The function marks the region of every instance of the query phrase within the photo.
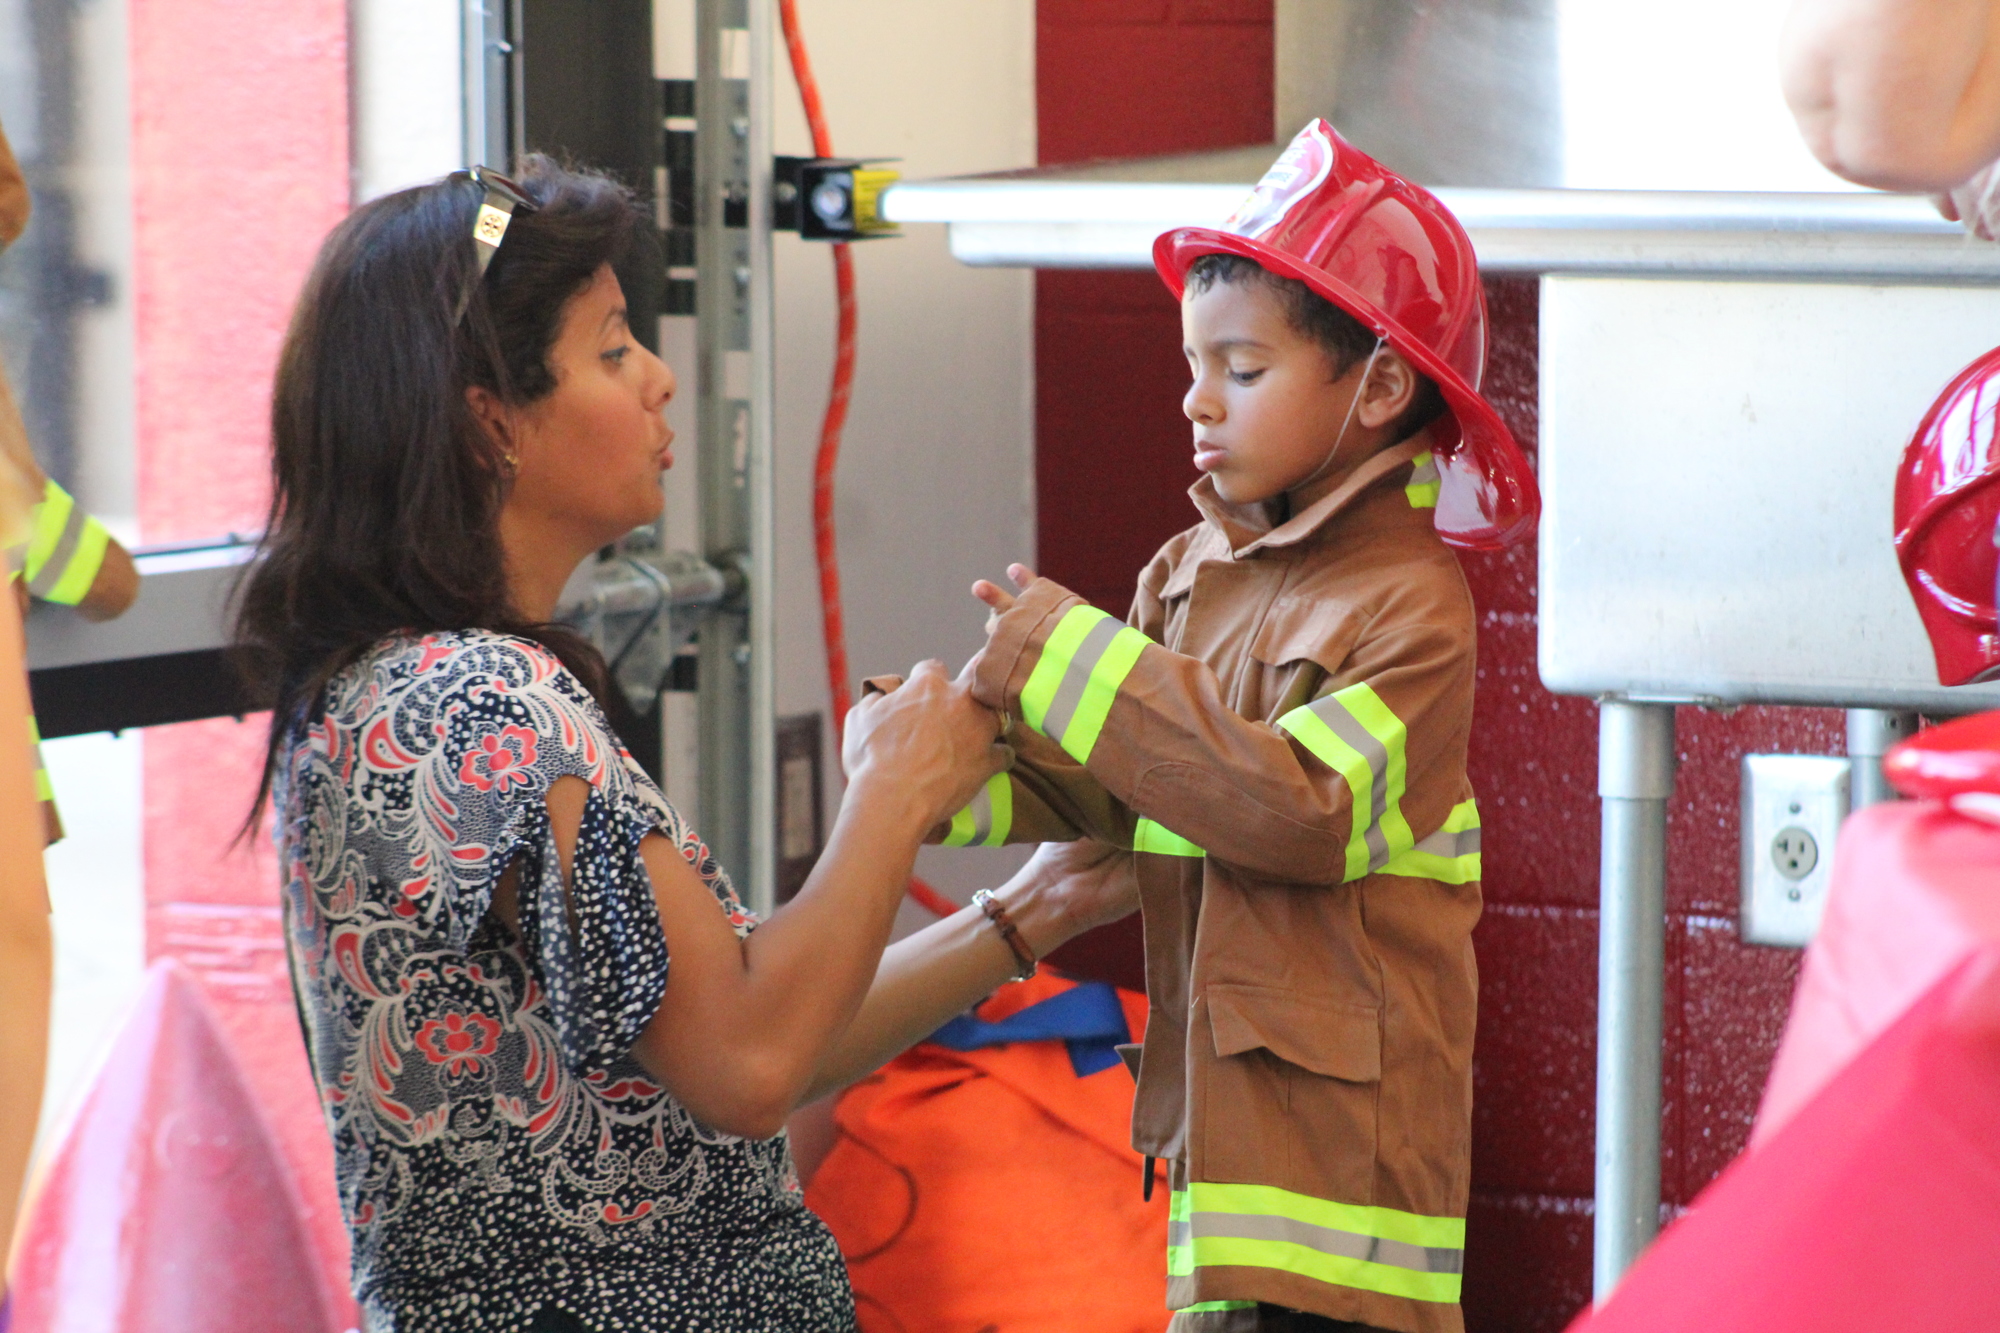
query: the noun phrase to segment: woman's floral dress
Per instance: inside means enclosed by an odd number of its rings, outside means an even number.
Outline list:
[[[307,1045],[334,1145],[341,1201],[352,1239],[354,1285],[372,1333],[522,1329],[547,1305],[600,1332],[851,1330],[853,1303],[836,1243],[803,1202],[785,1137],[750,1142],[707,1129],[647,1076],[629,1052],[663,997],[670,962],[638,844],[657,831],[694,865],[739,935],[756,924],[705,847],[617,742],[588,691],[543,647],[519,638],[470,631],[388,639],[330,683],[322,717],[301,723],[281,760],[277,792],[290,962]],[[563,774],[591,785],[566,902],[543,793]],[[488,911],[496,883],[509,864],[519,864],[519,937]]]

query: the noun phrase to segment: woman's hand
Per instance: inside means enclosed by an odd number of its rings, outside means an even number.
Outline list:
[[[1016,875],[997,892],[1014,916],[1031,951],[1039,958],[1083,932],[1123,918],[1140,908],[1134,854],[1093,839],[1062,843],[1044,843]]]
[[[705,1124],[750,1138],[773,1135],[811,1086],[875,979],[925,831],[963,806],[1000,764],[1006,748],[994,744],[999,720],[933,662],[918,664],[905,684],[862,701],[848,715],[842,751],[850,782],[825,849],[800,893],[745,939],[734,935],[710,891],[672,843],[654,834],[641,843],[659,917],[674,958],[661,1006],[633,1049],[640,1062]],[[549,799],[560,847],[574,842],[585,804],[579,783],[561,811],[553,787]],[[1007,953],[994,935],[984,950]]]
[[[816,1074],[809,1096],[818,1096],[866,1075],[1005,983],[1018,966],[1014,954],[981,910],[968,908],[893,945],[885,953],[865,1003]],[[1125,916],[1139,907],[1133,854],[1093,841],[1043,844],[1032,859],[994,893],[1037,958],[1087,930]]]
[[[966,684],[949,680],[941,663],[933,660],[917,664],[907,681],[889,692],[865,697],[848,714],[841,753],[851,792],[863,790],[868,801],[902,802],[924,830],[953,816],[1008,759],[1007,747],[996,744],[1001,727],[998,714],[973,700]]]

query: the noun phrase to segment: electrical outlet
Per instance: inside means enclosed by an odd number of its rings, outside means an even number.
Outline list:
[[[1793,755],[1745,755],[1742,764],[1742,867],[1740,933],[1746,943],[1803,948],[1817,931],[1831,877],[1832,855],[1840,825],[1850,808],[1851,761],[1846,758]]]

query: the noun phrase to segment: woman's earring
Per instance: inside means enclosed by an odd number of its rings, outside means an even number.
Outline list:
[[[511,453],[503,453],[503,462],[507,475],[511,477],[517,474],[519,461],[517,456]]]

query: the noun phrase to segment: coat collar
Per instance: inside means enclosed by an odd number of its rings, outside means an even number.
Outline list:
[[[1303,511],[1273,527],[1265,505],[1232,505],[1215,492],[1213,478],[1204,475],[1188,492],[1211,526],[1225,539],[1234,558],[1244,559],[1262,550],[1295,546],[1313,537],[1332,520],[1353,507],[1383,479],[1410,465],[1413,459],[1434,447],[1428,428],[1366,459],[1331,491]]]

